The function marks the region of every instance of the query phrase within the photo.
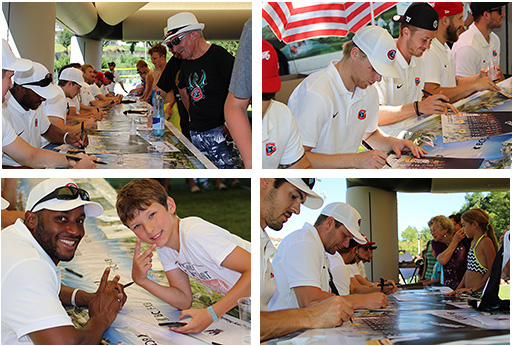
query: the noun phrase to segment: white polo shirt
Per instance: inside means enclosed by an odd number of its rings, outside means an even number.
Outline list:
[[[425,83],[432,83],[437,84],[444,88],[452,88],[457,86],[455,70],[455,63],[451,49],[446,43],[443,46],[438,39],[434,38],[429,49],[427,49],[423,55],[423,59],[425,68]]]
[[[333,255],[327,254],[330,262],[330,270],[333,277],[333,281],[338,291],[339,295],[345,296],[350,294],[350,279],[354,276],[351,270],[350,271],[350,266],[345,264],[343,257],[337,252]]]
[[[109,94],[109,90],[107,86],[108,85],[102,85],[100,88],[101,93],[105,96]],[[114,83],[109,84],[111,85]]]
[[[260,311],[267,311],[269,301],[275,292],[276,290],[276,284],[274,278],[272,263],[270,261],[270,257],[277,251],[273,245],[267,233],[260,227]]]
[[[67,99],[64,92],[62,88],[58,87],[60,93],[55,98],[47,100],[42,103],[43,112],[47,117],[51,117],[50,116],[59,118],[63,120],[66,125],[67,116],[69,112],[69,106],[67,102]],[[46,138],[42,137],[41,140],[41,146],[44,147],[50,143]]]
[[[483,35],[473,22],[467,30],[460,35],[458,41],[453,44],[453,51],[456,68],[456,76],[467,77],[479,74],[481,69],[485,69],[489,67],[488,64],[492,57],[497,58],[498,63],[500,60],[500,38],[493,32],[491,31],[489,44]]]
[[[422,91],[425,81],[425,71],[422,58],[412,56],[408,64],[400,51],[397,49],[396,60],[397,69],[400,75],[400,79],[395,79],[383,76],[381,81],[375,84],[379,97],[379,103],[383,106],[395,106],[406,105],[417,101],[421,101],[423,95]],[[413,125],[417,122],[416,116],[414,116],[394,124],[379,127],[385,133],[392,136],[397,136],[403,130]]]
[[[329,261],[322,242],[316,229],[308,223],[305,223],[303,228],[292,233],[287,236],[282,240],[274,257],[272,264],[274,271],[277,290],[269,303],[268,307],[269,311],[293,308],[300,308],[293,287],[307,286],[318,287],[323,291],[330,292],[329,283]]]
[[[1,231],[1,246],[2,250],[1,267],[2,288],[1,293],[1,312],[2,316],[1,331],[2,344],[34,344],[28,335],[36,331],[65,326],[74,326],[59,298],[61,286],[61,272],[49,256],[34,238],[20,218],[14,224]]]
[[[360,261],[356,263],[350,265],[352,269],[352,273],[355,275],[360,275],[364,278],[367,278],[365,269],[363,261]]]
[[[262,139],[263,159],[262,163],[264,169],[271,169],[278,168],[279,165],[290,165],[295,163],[301,159],[305,152],[300,137],[300,135],[296,121],[288,107],[284,103],[272,100],[262,120]]]
[[[4,147],[10,144],[16,140],[17,136],[16,132],[14,130],[11,125],[6,118],[2,116],[2,146]]]
[[[91,102],[96,100],[91,90],[91,86],[89,85],[85,86],[84,84],[81,89],[79,95],[79,102],[84,105],[87,106],[91,106]]]
[[[297,121],[303,145],[313,147],[312,152],[327,154],[356,153],[362,140],[377,130],[378,122],[378,110],[377,93],[373,85],[363,90],[357,87],[353,93],[346,88],[335,66],[338,61],[332,61],[327,68],[312,74],[299,84],[290,97],[288,105]]]
[[[6,100],[2,106],[2,115],[11,125],[16,134],[32,146],[36,148],[41,148],[41,136],[48,131],[51,124],[45,114],[41,106],[34,110],[30,110],[26,111],[15,99],[9,91],[6,96]],[[19,166],[21,165],[7,155],[3,153],[2,158],[2,165]]]
[[[94,83],[90,85],[90,90],[92,94],[95,98],[99,95],[102,94],[100,87],[99,87]]]
[[[79,94],[73,98],[66,98],[69,108],[74,107],[76,111],[77,114],[81,113],[80,112],[80,107]]]

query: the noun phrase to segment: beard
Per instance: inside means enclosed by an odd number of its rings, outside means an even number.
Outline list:
[[[461,30],[461,28],[459,26],[458,28],[453,25],[453,23],[451,23],[446,29],[446,40],[449,42],[453,43],[457,41],[459,37],[459,33]]]
[[[50,234],[45,228],[43,224],[43,219],[41,213],[37,216],[38,218],[38,222],[33,234],[33,235],[36,240],[45,251],[52,259],[60,261],[68,261],[72,260],[74,256],[74,252],[70,255],[61,254],[58,250],[57,245],[58,240],[57,237],[53,238]],[[81,237],[78,238],[77,242],[80,242]]]

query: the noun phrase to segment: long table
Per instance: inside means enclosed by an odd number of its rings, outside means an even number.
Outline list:
[[[73,179],[77,184],[88,191],[92,200],[101,204],[105,211],[102,216],[95,218],[87,218],[85,225],[85,236],[81,241],[72,261],[59,263],[63,284],[92,292],[96,291],[103,271],[108,265],[111,269],[110,280],[116,275],[121,275],[120,283],[125,284],[132,281],[131,276],[132,259],[136,242],[136,238],[131,230],[121,224],[115,209],[116,191],[103,179]],[[181,312],[154,296],[135,284],[125,289],[128,300],[116,319],[104,335],[102,340],[107,344],[163,344],[167,345],[192,344],[242,344],[244,335],[246,335],[248,326],[237,317],[237,311],[226,314],[218,321],[213,323],[202,333],[186,335],[174,332],[165,327],[158,326],[158,322],[178,321]],[[192,308],[203,308],[211,305],[222,297],[217,293],[212,291],[194,280],[190,280],[194,299]],[[155,251],[152,261],[152,267],[148,276],[155,282],[168,285],[162,265]],[[83,325],[88,321],[87,309],[68,307],[68,312],[77,328]],[[30,190],[42,179],[20,179],[19,189],[25,200]],[[68,268],[84,276],[82,278],[64,269]]]
[[[433,115],[424,118],[403,132],[400,136],[414,141],[427,151],[427,159],[415,159],[406,155],[398,160],[394,155],[390,155],[388,160],[393,168],[505,168],[510,168],[512,161],[512,133],[490,136],[485,136],[481,138],[447,143],[443,137],[442,115]],[[475,94],[453,104],[458,110],[466,113],[483,112],[512,112],[512,100],[496,92],[484,91]],[[512,86],[512,77],[498,84],[506,90],[510,90]]]
[[[172,123],[165,121],[165,132],[163,137],[154,137],[151,128],[146,126],[147,118],[147,112],[150,108],[148,103],[132,100],[133,103],[122,103],[108,109],[103,119],[97,123],[98,130],[89,132],[89,145],[86,149],[85,153],[97,155],[99,160],[108,164],[96,166],[101,169],[149,169],[149,156],[146,148],[151,145],[158,145],[163,151],[163,168],[180,169],[186,169],[203,168],[216,169],[216,166],[195,147]],[[76,148],[69,145],[54,146],[50,144],[47,148],[62,152],[71,153],[76,152]],[[136,126],[136,132],[130,131],[132,126]]]
[[[423,289],[421,290],[401,290],[390,296],[390,303],[387,309],[374,310],[370,311],[364,310],[356,311],[352,318],[353,323],[348,322],[337,328],[323,329],[311,329],[269,341],[268,344],[288,345],[303,344],[327,344],[331,345],[360,344],[372,345],[395,344],[440,344],[444,343],[475,344],[510,344],[510,314],[502,314],[490,315],[471,309],[466,300],[449,297],[445,297],[441,291]]]

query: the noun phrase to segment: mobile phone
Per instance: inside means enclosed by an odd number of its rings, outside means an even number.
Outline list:
[[[188,323],[176,321],[170,321],[168,322],[164,322],[158,323],[159,326],[174,327],[181,327],[186,325]]]

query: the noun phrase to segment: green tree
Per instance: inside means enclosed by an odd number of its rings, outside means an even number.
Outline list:
[[[409,226],[401,233],[401,240],[399,240],[399,249],[402,250],[409,251],[413,256],[418,255],[418,231],[416,227]],[[420,251],[424,249],[428,241],[432,239],[432,237],[430,233],[430,229],[428,227],[424,227],[419,233],[420,237]]]
[[[238,50],[239,41],[235,41],[231,40],[230,41],[224,40],[222,41],[211,41],[212,44],[215,44],[220,46],[228,51],[231,55],[235,57],[236,56],[237,48]]]
[[[58,32],[57,39],[58,43],[60,43],[64,48],[66,53],[68,53],[68,49],[71,43],[71,37],[74,35],[70,31],[65,28],[62,29],[62,30]]]
[[[492,191],[488,193],[468,193],[464,196],[466,201],[459,212],[462,214],[467,211],[474,208],[480,208],[486,211],[490,217],[490,223],[494,226],[496,237],[499,239],[504,231],[510,223],[510,195],[508,191]]]
[[[70,63],[70,56],[66,54],[61,54],[58,59],[54,63],[54,77],[56,80],[58,72],[64,66]]]

